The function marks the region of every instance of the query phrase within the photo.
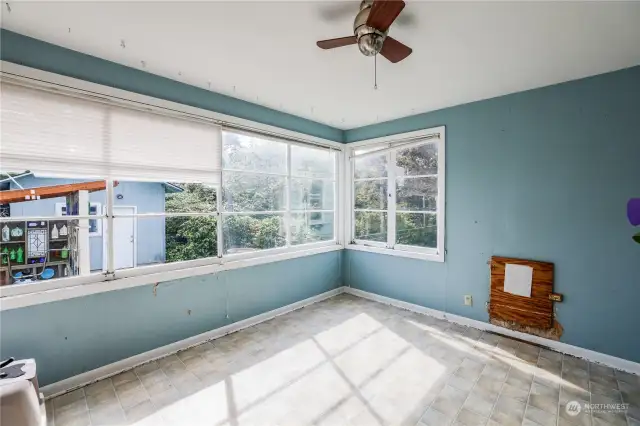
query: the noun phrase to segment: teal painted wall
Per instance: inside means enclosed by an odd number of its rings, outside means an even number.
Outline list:
[[[0,312],[0,359],[10,356],[35,358],[38,366],[38,374],[41,385],[46,385],[140,353],[245,319],[339,287],[341,283],[341,251],[328,253],[222,272],[217,274],[160,283],[154,296],[153,285],[142,286]]]
[[[339,142],[343,142],[343,131],[323,124],[224,95],[98,58],[0,28],[0,59],[5,61],[43,70],[153,97],[242,118]]]
[[[219,274],[161,283],[155,296],[151,285],[0,312],[0,357],[32,357],[37,360],[40,383],[46,385],[122,359],[334,289],[341,285],[341,252],[333,252],[324,254],[224,272]],[[0,30],[0,59],[11,62],[88,81],[247,119],[336,141],[342,141],[343,131],[325,125],[178,82],[54,45],[5,30]]]
[[[352,251],[345,252],[344,271],[346,283],[356,288],[483,321],[489,320],[484,304],[488,300],[489,272],[487,262],[492,254],[555,262],[555,290],[565,295],[565,301],[557,305],[557,318],[564,327],[563,342],[631,360],[640,362],[640,308],[640,246],[631,239],[634,230],[625,217],[628,198],[640,196],[640,66],[617,72],[455,107],[352,130],[346,132],[346,141],[354,141],[442,125],[446,125],[446,264]],[[463,306],[464,294],[473,295],[474,307]]]

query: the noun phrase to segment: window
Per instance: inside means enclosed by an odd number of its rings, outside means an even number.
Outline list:
[[[0,283],[2,296],[174,270],[221,263],[221,258],[239,259],[311,249],[336,243],[336,186],[338,150],[227,129],[191,114],[183,116],[174,111],[94,101],[81,96],[69,96],[3,81],[0,114],[2,136],[0,182],[0,232]]]
[[[21,285],[42,282],[50,282],[59,278],[100,276],[105,268],[100,259],[102,252],[94,253],[94,247],[99,247],[101,240],[99,231],[105,216],[101,208],[102,202],[89,200],[104,200],[107,184],[105,180],[90,178],[74,178],[52,177],[24,171],[18,173],[0,172],[0,179],[6,181],[0,192],[0,200],[10,206],[7,216],[0,218],[0,284],[5,285]],[[94,242],[92,236],[99,237]]]
[[[352,228],[354,245],[411,253],[423,253],[425,258],[443,260],[444,244],[444,128],[431,133],[423,132],[424,136],[415,136],[408,141],[400,135],[395,138],[400,141],[374,145],[365,143],[353,149],[351,155],[351,164],[353,176],[353,201]]]
[[[97,237],[102,236],[102,220],[94,219],[89,219],[89,237]],[[102,204],[98,202],[89,202],[89,214],[94,216],[103,214],[102,208]],[[55,216],[67,216],[67,208],[66,203],[59,202],[55,206]]]
[[[223,252],[230,255],[335,240],[335,186],[337,157],[336,152],[329,149],[302,146],[277,140],[266,139],[251,135],[225,131],[223,137],[222,212]]]

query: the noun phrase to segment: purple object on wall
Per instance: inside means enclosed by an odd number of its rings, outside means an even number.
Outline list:
[[[640,226],[640,198],[635,198],[629,200],[627,207],[627,212],[628,218],[630,222],[633,226]]]

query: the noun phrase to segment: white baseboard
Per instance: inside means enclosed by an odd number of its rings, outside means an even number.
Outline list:
[[[329,298],[344,292],[344,286],[323,293],[244,320],[240,321],[173,343],[97,368],[40,388],[46,399],[54,397],[84,386],[105,378],[110,377],[143,364],[175,353],[180,351],[246,328]]]
[[[349,287],[345,287],[344,292],[360,297],[418,313],[427,315],[453,322],[458,324],[492,332],[516,338],[549,348],[553,350],[571,355],[608,366],[617,369],[640,375],[640,363],[638,363],[576,346],[561,342],[512,330],[497,326],[493,324],[456,315],[387,297],[373,293]]]

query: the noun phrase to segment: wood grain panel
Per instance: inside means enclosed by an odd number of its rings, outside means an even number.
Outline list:
[[[521,325],[549,329],[553,324],[553,302],[549,298],[549,294],[553,293],[553,283],[554,267],[552,263],[494,256],[491,261],[490,318],[514,322]],[[506,264],[513,264],[530,266],[533,270],[531,297],[526,297],[504,292],[504,284]]]

